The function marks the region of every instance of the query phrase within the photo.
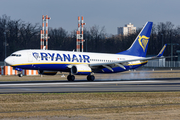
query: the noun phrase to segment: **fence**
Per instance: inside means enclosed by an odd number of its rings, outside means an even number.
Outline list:
[[[0,66],[4,66],[4,62],[0,61]]]
[[[10,66],[0,66],[0,75],[16,75],[19,73],[15,70]],[[38,71],[36,70],[23,70],[22,73],[24,75],[38,75]]]
[[[147,67],[180,67],[180,61],[148,61],[148,63],[144,66]]]

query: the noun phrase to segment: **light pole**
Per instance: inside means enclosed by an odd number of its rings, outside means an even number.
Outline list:
[[[87,35],[85,31],[84,35],[85,34],[85,38],[86,42],[85,40],[86,46],[86,53],[87,51],[87,36],[86,35]]]
[[[5,45],[4,43],[5,47],[5,59],[6,57],[6,44],[7,46],[6,37],[6,24],[5,26],[4,36],[5,38]],[[4,61],[4,66],[6,66],[6,63]]]
[[[171,63],[172,65],[173,57],[173,46],[178,45],[180,45],[178,43],[174,43],[170,42],[172,43],[168,43],[166,44],[171,46]]]
[[[161,34],[162,38],[162,48],[164,46],[163,35],[164,34]]]

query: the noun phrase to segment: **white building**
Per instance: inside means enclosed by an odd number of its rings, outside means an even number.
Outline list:
[[[134,25],[130,23],[126,25],[124,26],[126,27],[118,27],[117,30],[118,36],[119,34],[124,35],[128,35],[136,32],[136,27],[134,27]]]

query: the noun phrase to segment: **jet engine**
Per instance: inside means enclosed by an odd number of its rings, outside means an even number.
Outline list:
[[[38,73],[42,75],[56,75],[58,71],[52,71],[42,70],[38,70]]]
[[[73,65],[71,68],[71,73],[75,75],[88,75],[92,72],[91,68],[87,65]]]

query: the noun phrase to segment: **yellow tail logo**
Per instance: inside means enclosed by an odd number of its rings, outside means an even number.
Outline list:
[[[140,35],[138,40],[141,47],[142,47],[144,52],[145,52],[146,47],[149,40],[149,37],[147,37],[143,35],[142,38]]]

